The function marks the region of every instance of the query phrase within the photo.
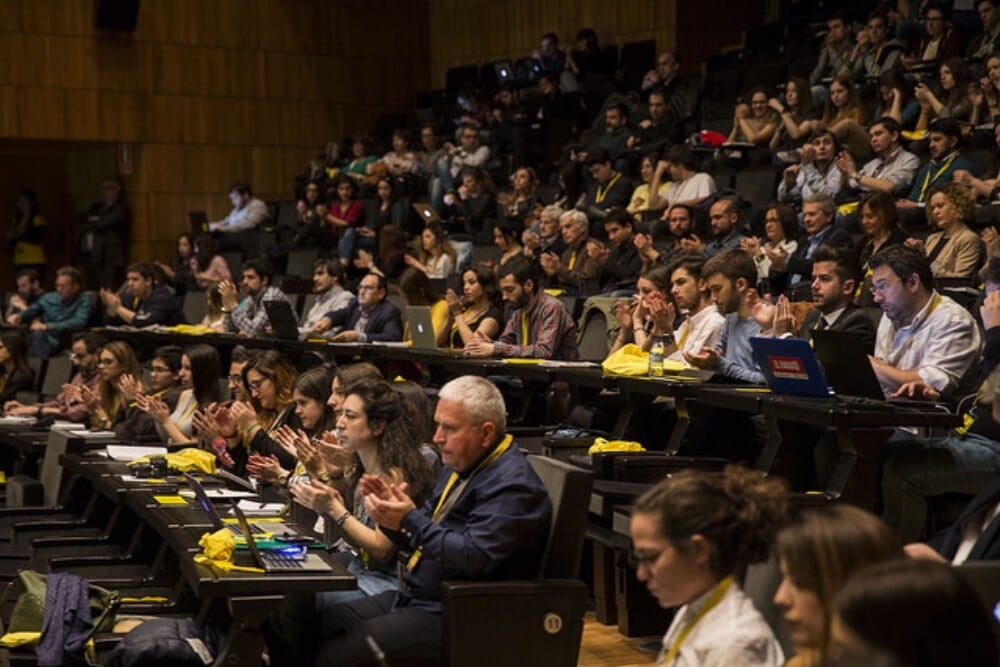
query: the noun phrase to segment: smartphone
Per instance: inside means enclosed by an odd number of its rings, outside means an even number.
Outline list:
[[[303,545],[315,543],[316,539],[308,535],[290,534],[287,533],[279,535],[274,535],[274,540],[283,543],[297,545]]]

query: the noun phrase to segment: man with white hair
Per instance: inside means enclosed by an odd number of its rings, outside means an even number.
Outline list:
[[[560,218],[559,224],[565,249],[560,256],[551,251],[543,253],[539,256],[539,263],[547,278],[547,287],[561,289],[574,293],[586,293],[594,288],[599,269],[598,263],[587,253],[586,247],[589,236],[588,230],[589,224],[586,214],[576,210],[566,211]]]
[[[502,396],[494,385],[482,377],[462,376],[446,384],[438,394],[434,440],[440,450],[443,468],[429,500],[418,509],[406,493],[406,483],[389,483],[378,475],[364,474],[359,484],[367,512],[390,539],[411,553],[403,568],[400,590],[342,604],[329,610],[322,628],[300,628],[303,644],[294,648],[301,664],[366,664],[371,661],[370,637],[383,650],[387,664],[443,664],[441,583],[445,580],[498,580],[536,577],[550,525],[552,509],[548,494],[520,449],[506,432],[506,410]],[[282,647],[271,647],[272,663]]]

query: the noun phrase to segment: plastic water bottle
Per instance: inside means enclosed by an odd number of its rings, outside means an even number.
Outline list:
[[[655,337],[649,352],[648,369],[649,367],[649,376],[654,377],[661,377],[663,373],[664,346],[662,337]]]

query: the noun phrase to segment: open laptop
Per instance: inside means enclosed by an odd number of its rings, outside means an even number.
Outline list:
[[[494,69],[498,83],[502,84],[512,79],[513,75],[513,69],[509,61],[501,61],[493,64]]]
[[[298,545],[291,545],[276,550],[266,549],[260,549],[254,540],[251,527],[245,515],[234,501],[233,511],[252,558],[258,566],[269,573],[280,572],[330,572],[333,568],[317,554],[308,552],[304,546]]]
[[[413,203],[412,207],[418,214],[425,225],[435,222],[444,224],[444,222],[434,208],[428,203]]]
[[[206,513],[214,529],[228,529],[236,535],[242,535],[241,530],[236,526],[225,523],[218,511],[209,498],[207,493],[200,481],[189,473],[184,472],[182,475],[194,493],[195,497]],[[282,535],[290,533],[288,525],[278,522],[256,522],[250,526],[253,534],[262,534],[266,533]]]
[[[438,347],[432,322],[430,308],[426,306],[413,306],[407,305],[405,309],[405,315],[409,328],[409,333],[414,349],[437,351]]]
[[[191,231],[196,236],[208,232],[209,228],[209,220],[205,211],[190,211],[188,214]]]
[[[870,363],[867,349],[861,336],[847,332],[832,330],[813,330],[812,337],[816,356],[821,364],[830,383],[837,394],[855,396],[885,401],[885,394]]]
[[[290,304],[284,300],[270,300],[264,302],[264,307],[268,317],[274,337],[281,340],[298,340],[299,336],[298,323],[297,318]]]
[[[795,338],[752,337],[750,341],[755,359],[771,390],[776,393],[813,397],[833,397],[833,392],[828,385],[815,353],[807,340]]]

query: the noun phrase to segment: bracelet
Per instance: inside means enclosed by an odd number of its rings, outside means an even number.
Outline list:
[[[278,475],[277,484],[281,486],[287,486],[290,479],[290,474],[286,472]]]
[[[336,527],[343,527],[344,523],[352,516],[351,512],[349,510],[345,510],[343,514],[335,520]]]

